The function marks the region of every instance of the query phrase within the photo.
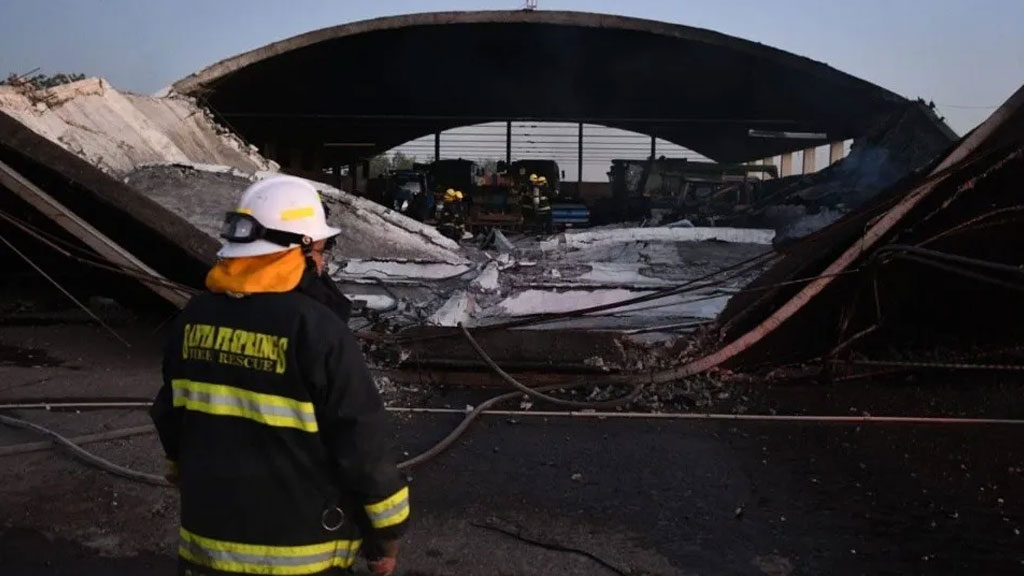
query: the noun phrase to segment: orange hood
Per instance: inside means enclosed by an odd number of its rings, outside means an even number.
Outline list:
[[[296,288],[299,284],[306,266],[305,257],[299,247],[290,250],[260,256],[237,258],[226,258],[219,261],[209,272],[206,279],[206,286],[211,292],[244,294],[261,293],[277,293],[288,292]]]

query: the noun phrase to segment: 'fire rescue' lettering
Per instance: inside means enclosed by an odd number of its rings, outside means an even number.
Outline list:
[[[286,369],[286,353],[288,345],[288,338],[219,326],[200,324],[187,324],[184,329],[182,356],[185,360],[212,362],[255,370],[283,374]]]

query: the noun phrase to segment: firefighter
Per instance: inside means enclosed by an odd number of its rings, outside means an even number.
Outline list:
[[[461,241],[465,233],[465,225],[462,202],[464,196],[462,192],[449,187],[445,193],[443,199],[443,203],[437,229],[445,236],[457,242]]]
[[[243,194],[236,211],[227,213],[221,235],[227,241],[206,280],[208,291],[193,298],[173,324],[164,357],[163,384],[150,411],[170,466],[167,478],[181,489],[181,517],[178,573],[193,576],[248,574],[326,575],[347,572],[362,553],[374,575],[386,576],[394,573],[399,541],[409,518],[409,492],[390,454],[388,418],[358,345],[341,317],[348,312],[336,300],[340,295],[323,276],[326,253],[341,230],[328,226],[318,193],[309,182],[293,177],[276,177],[251,185]]]
[[[535,228],[543,233],[549,233],[551,229],[551,206],[546,177],[542,176],[531,175],[532,190],[528,200],[531,203],[533,223]]]

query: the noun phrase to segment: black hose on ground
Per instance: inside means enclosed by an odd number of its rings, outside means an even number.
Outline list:
[[[483,349],[463,324],[459,322],[458,327],[470,345],[485,364],[506,382],[523,394],[551,404],[582,410],[615,408],[628,404],[637,398],[642,390],[642,384],[637,383],[629,393],[619,398],[605,401],[579,401],[564,399],[552,396],[531,388],[521,383],[502,369]],[[563,389],[568,386],[557,385],[552,389]],[[571,387],[580,387],[588,384],[579,384]]]
[[[463,436],[471,424],[489,409],[503,402],[513,400],[524,394],[530,397],[556,405],[583,410],[614,408],[628,404],[637,398],[643,389],[639,383],[626,395],[612,400],[596,402],[582,402],[558,398],[545,394],[550,391],[588,386],[588,383],[557,384],[534,389],[524,385],[503,370],[480,346],[464,326],[459,324],[464,336],[480,357],[492,370],[517,390],[497,396],[483,402],[470,411],[455,429],[431,448],[418,455],[397,464],[398,469],[403,470],[425,463],[439,455],[449,448]],[[171,485],[164,477],[139,472],[114,464],[87,451],[59,433],[39,425],[6,416],[0,415],[0,423],[18,428],[31,430],[48,436],[80,460],[99,469],[124,478],[164,487]]]
[[[0,415],[0,423],[13,427],[33,431],[50,437],[60,446],[64,448],[77,458],[90,465],[112,474],[131,480],[162,487],[169,487],[172,485],[162,476],[144,473],[120,466],[87,451],[80,447],[70,440],[58,433],[45,427],[29,422],[6,416]]]

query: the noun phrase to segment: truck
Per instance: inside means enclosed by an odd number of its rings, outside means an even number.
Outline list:
[[[427,174],[418,170],[394,170],[381,177],[371,179],[368,183],[368,192],[367,197],[388,208],[421,222],[428,220],[433,214],[436,203],[435,197],[429,188]]]

